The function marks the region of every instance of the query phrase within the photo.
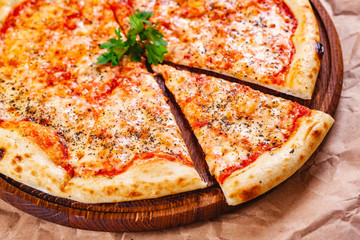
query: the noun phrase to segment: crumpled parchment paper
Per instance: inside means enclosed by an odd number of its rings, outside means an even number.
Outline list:
[[[131,240],[153,239],[162,240],[195,240],[214,239],[219,240],[242,239],[360,239],[360,0],[321,0],[332,19],[337,29],[343,49],[344,65],[344,81],[342,94],[335,118],[336,122],[319,151],[316,157],[311,159],[292,177],[268,193],[248,203],[244,204],[232,212],[220,215],[217,218],[186,226],[161,231],[138,233],[112,233],[96,232],[69,228],[41,220],[20,211],[0,200],[0,238],[4,240],[45,239],[94,239],[109,240],[116,239]]]

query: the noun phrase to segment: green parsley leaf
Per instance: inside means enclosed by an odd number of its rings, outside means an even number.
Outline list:
[[[163,46],[167,46],[167,42],[163,39],[163,35],[157,30],[153,28],[149,28],[145,31],[145,35],[146,34],[148,39],[151,39],[154,45],[158,46],[162,45]]]
[[[100,46],[100,48],[105,49],[109,49],[114,46],[114,44],[110,42],[106,43],[105,43]]]
[[[145,23],[148,24],[149,27],[151,27],[151,25],[150,21],[147,20],[152,16],[153,13],[151,12],[145,12],[147,11],[140,12],[138,9],[136,12],[136,17],[141,20]]]
[[[162,62],[164,54],[167,53],[167,42],[163,39],[163,35],[159,31],[152,27],[151,23],[148,19],[152,16],[152,12],[147,12],[145,11],[141,12],[137,10],[136,13],[130,16],[130,21],[129,25],[132,27],[127,34],[127,39],[125,42],[122,38],[120,27],[115,30],[116,38],[109,39],[109,42],[100,45],[100,48],[107,49],[107,52],[101,55],[97,60],[96,65],[102,65],[111,62],[113,66],[119,65],[122,55],[129,55],[131,61],[140,62],[142,57],[146,54],[148,63],[156,65]]]
[[[141,57],[144,53],[145,52],[143,48],[142,48],[140,44],[136,43],[134,46],[130,46],[129,50],[130,60],[133,61],[137,62],[141,62]]]
[[[117,39],[113,38],[108,41],[111,41],[100,45],[100,48],[109,50],[108,51],[107,53],[101,55],[97,60],[99,61],[94,64],[98,65],[102,65],[111,62],[113,66],[119,65],[119,61],[122,56],[126,53],[129,47],[127,42],[124,42],[120,33],[120,27],[117,31],[116,29],[115,32],[118,37]]]
[[[158,46],[150,44],[145,44],[146,51],[148,58],[148,62],[151,64],[157,65],[158,63],[163,61],[163,57],[164,55],[167,51],[165,46],[160,45]]]
[[[131,29],[130,29],[127,36],[128,36],[128,38],[134,35],[136,35],[140,33],[145,29],[144,26],[144,22],[140,19],[135,16],[137,15],[131,15],[130,17],[130,21],[129,25],[133,28]]]

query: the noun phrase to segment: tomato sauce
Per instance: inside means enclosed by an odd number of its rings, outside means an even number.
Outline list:
[[[180,162],[188,166],[193,166],[193,163],[186,158],[186,157],[181,154],[172,154],[161,152],[144,152],[146,153],[136,154],[133,159],[124,165],[120,168],[116,169],[112,166],[108,169],[103,168],[96,172],[95,171],[95,176],[101,175],[110,177],[113,176],[123,173],[125,171],[137,161],[145,161],[154,158],[158,158],[165,159],[169,161],[175,161]]]
[[[289,60],[288,64],[285,66],[279,71],[274,74],[272,79],[272,83],[279,85],[283,84],[285,81],[285,77],[293,60],[293,58],[295,54],[295,47],[292,40],[288,42],[288,45],[284,45],[280,46],[280,52],[285,55],[288,56]],[[277,5],[281,15],[286,16],[289,18],[284,21],[290,26],[291,26],[291,31],[293,35],[298,27],[298,23],[294,15],[291,10],[286,4],[283,0],[276,0]]]
[[[16,23],[16,19],[24,9],[29,8],[36,8],[37,5],[41,5],[39,4],[45,0],[29,0],[20,4],[11,11],[7,17],[3,25],[0,29],[0,39],[2,39],[8,29],[14,27]]]

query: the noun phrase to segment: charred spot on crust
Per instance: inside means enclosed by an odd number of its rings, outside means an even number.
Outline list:
[[[14,160],[17,162],[21,162],[22,161],[22,157],[18,155],[16,156],[15,156]]]
[[[319,130],[315,130],[312,134],[315,138],[320,137],[322,132]]]
[[[324,53],[325,49],[323,45],[319,42],[316,42],[315,44],[315,48],[318,55],[320,59],[321,59]]]
[[[117,190],[118,192],[118,188],[116,187],[109,186],[104,189],[106,195],[111,196],[109,195],[113,195]]]
[[[241,194],[242,194],[242,198],[246,201],[248,201],[260,195],[260,186],[258,185],[254,185],[256,186],[253,186],[249,188],[244,190]]]
[[[177,180],[178,184],[180,184],[186,180],[184,178],[180,178]]]
[[[129,193],[129,197],[138,197],[143,195],[144,194],[134,191],[133,191]]]
[[[2,160],[5,154],[6,150],[4,148],[0,148],[0,160]]]
[[[238,193],[239,197],[245,202],[250,200],[260,195],[261,193],[261,189],[260,185],[255,185],[246,189],[244,189]],[[235,196],[232,194],[231,193],[230,198],[232,198]]]
[[[15,170],[17,173],[21,173],[22,171],[22,167],[21,166],[17,166],[15,169]]]

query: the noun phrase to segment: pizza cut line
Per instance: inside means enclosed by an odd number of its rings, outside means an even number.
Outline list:
[[[192,142],[185,142],[163,92],[144,62],[134,63],[124,56],[118,66],[93,65],[103,51],[98,46],[114,36],[114,31],[120,24],[125,39],[129,16],[137,10],[153,12],[152,22],[159,22],[157,26],[169,44],[165,60],[177,64],[219,72],[303,98],[310,99],[320,65],[320,60],[315,50],[315,43],[319,41],[316,21],[308,1],[280,0],[199,1],[141,0],[134,1],[96,0],[77,1],[71,0],[0,1],[0,107],[0,173],[52,195],[86,203],[120,202],[155,198],[205,188],[208,184],[195,168],[188,149]],[[302,166],[320,144],[334,121],[330,116],[319,111],[309,109],[294,102],[265,94],[242,85],[211,77],[178,70],[166,65],[150,66],[156,73],[162,75],[166,85],[173,95],[206,155],[205,159],[210,171],[221,187],[228,204],[235,205],[249,200],[264,193],[289,177]]]

